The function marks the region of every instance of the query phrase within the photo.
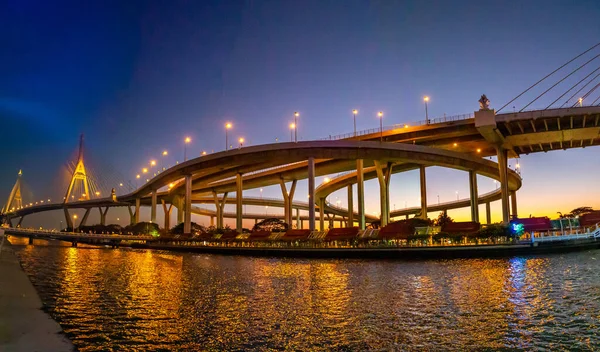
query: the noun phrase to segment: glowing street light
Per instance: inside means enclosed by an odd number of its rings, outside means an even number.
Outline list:
[[[298,112],[294,112],[294,128],[295,142],[297,142],[297,118],[299,117],[299,113]]]
[[[352,110],[353,115],[354,125],[354,137],[356,137],[356,116],[358,112],[357,108]]]
[[[184,161],[187,161],[187,145],[191,142],[191,138],[190,137],[186,137],[184,140]]]
[[[156,166],[156,161],[155,160],[151,160],[150,163],[151,166]]]
[[[245,141],[243,137],[240,137],[238,141],[239,141],[240,145],[240,149],[243,145],[244,141]]]
[[[225,125],[225,130],[226,134],[225,132],[226,138],[226,149],[227,151],[229,147],[228,140],[228,130],[232,128],[232,124],[228,122]]]
[[[207,155],[207,152],[206,151],[202,151],[201,155],[203,156]]]
[[[383,133],[382,126],[383,112],[379,111],[381,112],[378,112],[378,116],[380,120],[380,142],[384,141],[383,140]]]
[[[332,180],[328,177],[325,177],[323,181],[323,183],[328,183]]]
[[[290,142],[293,142],[293,130],[294,132],[296,125],[295,127],[295,123],[291,123],[289,127],[290,127]]]
[[[162,153],[163,156],[168,156],[168,151],[166,150],[165,149]]]
[[[457,201],[459,200],[459,192],[458,191],[454,192],[456,193]]]
[[[100,196],[100,192],[98,191],[96,191],[95,194],[97,197]]]
[[[137,174],[136,177],[136,179],[140,179],[141,176],[139,175],[141,174]]]
[[[582,107],[583,99],[581,96],[578,100],[580,107]]]
[[[148,171],[148,169],[147,168],[143,168],[142,171],[143,173],[147,173]]]
[[[423,101],[424,99],[425,104],[426,114],[426,124],[429,124],[428,111],[428,104],[429,98],[428,96],[424,96]]]

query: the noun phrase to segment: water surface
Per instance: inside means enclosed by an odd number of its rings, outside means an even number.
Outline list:
[[[35,246],[27,245],[26,240],[10,237],[23,266],[50,312],[81,351],[224,350],[458,350],[507,349],[546,350],[600,350],[600,250],[548,256],[489,259],[406,261],[291,259],[171,253],[159,251],[84,247],[72,248],[60,242],[36,241]]]

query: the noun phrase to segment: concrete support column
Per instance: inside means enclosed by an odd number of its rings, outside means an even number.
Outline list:
[[[238,233],[242,233],[243,225],[243,206],[242,202],[243,198],[243,193],[242,174],[238,173],[236,176],[236,230]]]
[[[100,217],[100,224],[104,226],[105,224],[106,226],[106,216],[109,209],[108,205],[104,210],[100,207],[97,209],[99,209]]]
[[[215,226],[215,218],[214,216],[210,216],[210,225],[211,227]]]
[[[469,172],[469,182],[471,209],[471,218],[473,222],[479,222],[479,213],[478,196],[477,173],[471,169]]]
[[[518,217],[517,206],[516,191],[512,191],[511,193],[510,191],[511,203],[511,212],[512,218],[516,218]]]
[[[170,218],[173,206],[173,204],[171,204],[167,207],[165,200],[161,200],[162,206],[163,206],[164,216],[164,229],[168,231],[170,230]]]
[[[183,229],[184,234],[191,234],[191,207],[192,201],[191,197],[192,193],[192,175],[185,175],[185,190],[184,209],[185,207],[184,214],[184,231]]]
[[[347,227],[353,227],[354,223],[353,204],[353,188],[351,183],[349,186],[348,184],[348,210]]]
[[[300,209],[298,208],[296,208],[296,228],[299,229],[301,228],[300,211]]]
[[[130,225],[134,225],[135,223],[135,215],[131,207],[132,206],[127,206],[128,211],[130,216]]]
[[[18,228],[20,228],[23,220],[25,216],[21,216],[18,222],[17,227]],[[65,207],[65,211],[67,214],[67,219],[68,217],[69,216],[67,210],[66,212],[66,208]],[[73,228],[72,225],[72,221],[69,226],[72,228]]]
[[[85,212],[83,217],[82,218],[78,227],[81,227],[86,225],[87,219],[89,216],[90,210],[92,209],[88,208]]]
[[[428,213],[427,206],[427,201],[426,180],[426,173],[425,166],[420,166],[420,188],[421,210],[421,216],[419,216],[423,219],[427,219],[428,218],[427,213]]]
[[[151,195],[151,221],[152,223],[156,223],[156,219],[157,201],[157,192],[156,190],[152,190]]]
[[[177,210],[177,224],[183,223],[183,206],[182,197],[179,195],[175,195],[172,200],[173,204]]]
[[[134,216],[135,220],[135,224],[139,223],[140,219],[140,202],[141,202],[140,198],[136,198],[135,203],[135,212]]]
[[[487,224],[491,224],[491,206],[490,202],[487,202],[486,205],[486,220]]]
[[[387,199],[388,189],[386,181],[384,174],[384,171],[382,163],[378,161],[374,161],[376,169],[377,177],[379,182],[380,192],[380,221],[381,227],[387,226],[388,220],[387,212],[388,206],[388,201]]]
[[[289,193],[287,190],[284,179],[280,179],[280,184],[284,201],[284,220],[287,224],[291,226],[293,221],[292,206],[293,198],[297,182],[297,180],[293,180]]]
[[[509,201],[508,178],[508,164],[507,166],[508,158],[508,150],[498,147],[497,151],[500,177],[501,194],[502,210],[502,215],[503,223],[506,224],[509,222]]]
[[[324,231],[324,219],[325,213],[324,209],[325,205],[325,199],[323,198],[319,198],[319,202],[320,218],[320,231]]]
[[[363,160],[357,160],[357,187],[358,217],[358,221],[360,229],[365,229],[365,218],[364,195],[364,179],[363,164]]]
[[[70,216],[69,212],[67,208],[63,208],[65,217],[65,221],[68,228],[72,228],[71,229],[72,232],[74,228],[73,226],[73,222]],[[17,227],[20,227],[23,218],[22,216],[18,223]]]
[[[212,192],[216,208],[216,216],[217,220],[216,227],[219,228],[223,228],[224,226],[224,218],[223,216],[224,212],[224,208],[226,201],[228,193],[226,191],[223,195],[222,199],[220,200],[219,201],[218,194],[214,191]]]
[[[309,208],[309,229],[313,232],[315,229],[315,200],[316,202],[315,195],[315,162],[313,156],[308,159],[308,178]]]

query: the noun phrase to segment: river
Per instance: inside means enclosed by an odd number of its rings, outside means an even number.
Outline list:
[[[162,251],[84,247],[73,248],[64,243],[40,241],[28,246],[25,239],[11,237],[16,253],[51,315],[58,321],[80,351],[226,350],[339,350],[444,350],[507,349],[545,350],[600,350],[600,250],[545,256],[513,258],[415,261],[292,259],[171,253]]]

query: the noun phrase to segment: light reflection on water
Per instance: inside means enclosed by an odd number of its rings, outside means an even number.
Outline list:
[[[21,262],[51,313],[81,351],[125,350],[387,350],[470,350],[474,349],[581,350],[599,349],[600,298],[599,251],[529,258],[444,260],[416,262],[359,260],[301,260],[189,254],[123,249],[73,248],[54,242],[26,245],[26,240],[11,238]]]

